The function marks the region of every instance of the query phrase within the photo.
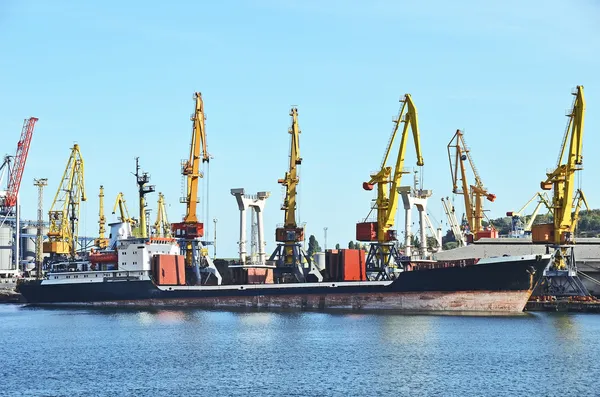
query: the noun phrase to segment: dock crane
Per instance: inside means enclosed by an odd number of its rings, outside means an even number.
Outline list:
[[[459,247],[467,245],[466,239],[464,234],[461,229],[455,213],[455,208],[448,197],[441,199],[443,208],[452,232],[457,243]]]
[[[157,206],[157,215],[156,220],[153,226],[154,234],[155,236],[162,237],[171,238],[171,228],[170,224],[168,220],[165,204],[164,195],[159,192],[159,196]]]
[[[292,107],[289,114],[292,119],[292,124],[288,131],[291,136],[291,140],[289,160],[289,167],[283,179],[279,179],[278,183],[285,186],[286,192],[281,208],[284,212],[284,226],[276,228],[275,238],[278,244],[275,250],[269,258],[269,263],[275,263],[274,277],[276,282],[285,282],[291,274],[298,282],[310,281],[311,278],[322,281],[322,275],[302,248],[301,243],[304,239],[304,229],[298,225],[296,220],[297,198],[297,189],[299,184],[298,167],[301,163],[299,140],[301,131],[298,122],[298,111],[296,107]],[[309,267],[304,266],[305,262]]]
[[[204,175],[200,168],[201,164],[208,164],[211,157],[207,150],[204,106],[201,92],[194,92],[195,109],[189,120],[193,122],[189,158],[182,163],[182,174],[186,181],[186,196],[179,201],[186,204],[186,213],[182,222],[174,223],[171,226],[173,236],[180,240],[181,251],[185,257],[186,269],[194,271],[189,274],[189,279],[193,280],[195,275],[196,283],[200,284],[207,281],[208,277],[202,280],[201,273],[212,274],[217,278],[217,283],[221,284],[221,277],[208,253],[208,249],[204,247],[200,239],[204,234],[204,224],[197,217],[198,195],[198,182]]]
[[[43,249],[44,253],[49,253],[53,256],[64,256],[68,255],[72,258],[76,257],[76,248],[78,233],[80,202],[86,201],[86,197],[84,183],[84,162],[80,150],[79,145],[75,144],[73,147],[59,186],[53,201],[49,214],[49,218],[50,224],[48,234],[48,241],[43,243]]]
[[[575,240],[574,231],[579,219],[579,210],[583,204],[588,205],[582,190],[575,188],[575,173],[583,169],[583,158],[582,154],[585,110],[584,86],[577,86],[571,111],[567,115],[568,121],[561,145],[556,168],[546,174],[546,179],[540,183],[543,190],[552,190],[552,205],[553,223],[536,225],[532,226],[532,238],[534,243],[545,243],[555,249],[554,261],[546,272],[541,284],[546,295],[588,295],[587,290],[578,278],[573,247]]]
[[[106,219],[104,213],[104,189],[102,185],[100,187],[98,198],[99,196],[99,222],[98,220],[99,228],[99,237],[94,241],[94,245],[100,249],[104,249],[108,247],[109,241],[105,236],[105,231]]]
[[[393,120],[394,124],[392,134],[387,146],[380,170],[372,175],[369,181],[363,183],[363,189],[370,191],[377,185],[377,198],[375,204],[363,222],[357,223],[356,228],[356,237],[358,241],[370,242],[370,246],[366,261],[367,272],[376,274],[375,279],[389,279],[393,277],[391,271],[393,266],[401,266],[401,257],[396,247],[397,231],[393,229],[400,196],[398,190],[400,186],[402,175],[406,173],[403,169],[408,138],[408,129],[412,130],[417,159],[416,166],[423,166],[424,162],[421,152],[419,127],[417,110],[409,93],[399,100],[402,104],[397,117]],[[401,124],[404,123],[398,153],[392,175],[392,167],[387,165],[393,144]],[[377,222],[368,222],[367,220],[374,208],[377,212]]]
[[[491,202],[495,201],[496,195],[491,193],[485,188],[472,159],[470,152],[466,144],[461,130],[457,130],[453,137],[447,145],[448,155],[453,185],[453,193],[462,195],[464,198],[466,217],[469,230],[467,232],[467,242],[471,242],[480,238],[485,237],[498,238],[497,230],[492,227],[488,230],[485,230],[482,224],[484,217],[483,200],[486,199]],[[474,183],[470,185],[468,181],[466,166],[467,161],[474,176]]]
[[[120,191],[117,196],[113,207],[112,214],[116,214],[118,207],[119,211],[119,215],[118,218],[120,222],[125,222],[130,224],[132,228],[138,223],[136,219],[130,217],[126,204],[126,200],[124,198],[124,194]]]
[[[4,176],[8,175],[8,181],[6,191],[0,191],[0,227],[4,224],[9,217],[14,217],[15,221],[14,229],[15,233],[14,246],[14,265],[10,272],[16,271],[20,266],[19,260],[21,255],[20,250],[20,230],[21,232],[20,220],[19,191],[22,178],[35,125],[39,118],[32,117],[25,119],[23,125],[19,141],[17,143],[17,148],[14,156],[5,156],[4,161],[0,167],[0,186],[3,185]]]
[[[4,171],[8,170],[8,184],[6,194],[0,198],[0,212],[7,215],[17,204],[18,195],[22,178],[35,125],[38,120],[35,116],[24,120],[20,138],[17,144],[17,148],[12,167],[10,165],[10,155],[6,158],[4,163],[0,169],[1,172],[4,167]]]
[[[537,192],[528,200],[526,204],[522,206],[520,210],[516,211],[507,211],[505,215],[511,218],[511,228],[510,237],[520,237],[526,233],[530,233],[534,222],[539,211],[544,204],[550,212],[551,208],[550,200],[546,192]],[[533,212],[525,224],[523,225],[524,214],[525,209],[536,199],[538,200]]]

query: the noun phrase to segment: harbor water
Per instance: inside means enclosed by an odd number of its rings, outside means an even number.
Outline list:
[[[592,314],[532,313],[509,316],[411,315],[285,312],[235,312],[188,310],[46,309],[9,304],[0,306],[0,396],[345,396],[600,396],[597,379],[600,372],[600,316]]]

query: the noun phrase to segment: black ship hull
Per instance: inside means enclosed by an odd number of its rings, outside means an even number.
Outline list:
[[[551,259],[549,255],[538,255],[525,258],[503,258],[489,263],[466,266],[401,272],[395,280],[388,282],[337,282],[285,284],[260,284],[213,286],[158,286],[150,280],[54,283],[47,283],[43,280],[24,282],[18,285],[18,290],[30,304],[55,304],[117,306],[188,306],[214,308],[236,308],[245,307],[268,308],[378,310],[423,311],[474,311],[521,312]]]

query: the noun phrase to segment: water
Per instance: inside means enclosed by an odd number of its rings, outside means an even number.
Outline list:
[[[0,396],[366,396],[599,396],[600,390],[595,382],[600,374],[600,315],[541,313],[507,316],[368,315],[359,314],[222,312],[194,310],[125,311],[121,310],[37,309],[16,305],[0,305]]]

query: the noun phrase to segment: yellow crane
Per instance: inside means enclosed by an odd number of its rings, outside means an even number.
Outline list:
[[[476,240],[482,237],[489,237],[494,238],[498,236],[497,232],[492,226],[487,230],[484,229],[482,222],[484,218],[483,200],[486,199],[492,203],[496,198],[496,195],[491,193],[485,188],[472,159],[470,152],[466,144],[461,130],[457,130],[455,134],[447,146],[453,185],[453,193],[463,195],[467,222],[468,226],[467,236],[467,240]],[[469,185],[466,167],[467,161],[474,176],[474,183]]]
[[[377,184],[377,198],[373,209],[377,210],[377,222],[367,222],[371,212],[366,217],[364,222],[357,223],[356,230],[357,240],[371,242],[366,262],[368,272],[377,272],[376,278],[386,279],[390,277],[388,269],[394,263],[400,266],[400,256],[396,249],[395,241],[397,237],[397,231],[393,229],[400,196],[398,191],[404,171],[405,154],[408,141],[409,129],[412,131],[413,139],[416,152],[417,166],[424,166],[424,161],[421,153],[420,136],[417,110],[409,93],[405,94],[400,101],[402,105],[397,116],[394,120],[394,127],[379,171],[371,175],[371,179],[363,184],[363,189],[372,190]],[[402,123],[403,125],[397,157],[392,173],[392,166],[387,165],[394,141]]]
[[[511,217],[511,237],[519,237],[525,233],[530,232],[537,215],[543,204],[544,204],[549,211],[551,210],[550,200],[546,192],[537,192],[517,211],[508,211],[505,216]],[[523,226],[523,214],[526,208],[536,199],[538,200],[534,210],[525,224]]]
[[[156,220],[153,226],[155,236],[162,237],[171,238],[171,227],[167,215],[165,203],[164,196],[160,191],[157,206],[157,215]]]
[[[574,233],[579,217],[579,211],[583,203],[587,206],[587,202],[582,191],[575,188],[575,173],[582,169],[583,159],[582,153],[584,125],[585,105],[584,90],[583,86],[577,86],[572,109],[568,115],[568,122],[561,146],[556,167],[552,172],[547,173],[547,178],[540,183],[543,190],[553,190],[551,204],[553,216],[553,224],[535,225],[532,230],[534,242],[544,242],[552,244],[559,248],[555,259],[554,268],[558,270],[566,270],[570,256],[568,244],[574,244]]]
[[[304,229],[297,224],[296,216],[297,204],[297,192],[299,183],[298,168],[302,162],[299,143],[301,132],[298,121],[298,111],[297,107],[292,107],[289,114],[292,120],[291,127],[287,130],[291,137],[290,143],[289,167],[283,178],[278,180],[279,184],[285,186],[285,195],[281,208],[284,212],[284,223],[282,227],[277,227],[275,235],[278,244],[268,261],[275,263],[274,277],[276,282],[286,282],[291,274],[298,282],[313,281],[322,281],[322,275],[302,248],[301,243],[304,239]]]
[[[102,185],[100,187],[98,198],[99,196],[99,219],[98,223],[99,225],[99,236],[94,242],[95,246],[101,249],[105,249],[109,244],[109,240],[105,236],[105,231],[106,219],[104,213],[104,189]]]
[[[116,198],[112,213],[112,214],[116,214],[117,208],[119,209],[119,216],[118,218],[120,222],[125,222],[131,224],[132,228],[136,226],[137,222],[135,219],[130,217],[126,204],[126,200],[124,198],[124,194],[121,192],[119,192]]]
[[[284,226],[276,229],[276,241],[281,242],[299,242],[304,240],[304,229],[297,226],[296,220],[297,198],[297,190],[299,182],[298,173],[298,167],[303,162],[300,156],[299,139],[300,131],[298,123],[298,111],[295,107],[290,110],[290,115],[292,118],[292,125],[288,131],[291,136],[291,143],[289,161],[289,168],[283,179],[279,179],[278,183],[285,186],[286,191],[283,203],[281,208],[284,212]],[[286,262],[291,262],[291,249],[287,249]]]
[[[79,145],[75,144],[73,147],[59,187],[53,201],[49,214],[50,225],[48,235],[48,241],[43,243],[43,251],[52,255],[70,255],[73,259],[76,255],[76,248],[78,233],[80,203],[86,200],[84,184],[84,162],[80,150]]]

